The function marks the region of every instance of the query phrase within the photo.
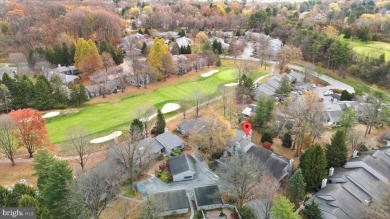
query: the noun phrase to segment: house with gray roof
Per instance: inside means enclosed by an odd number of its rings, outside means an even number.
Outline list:
[[[355,219],[364,218],[366,207],[374,203],[381,201],[384,188],[390,179],[390,148],[386,147],[375,151],[366,153],[358,157],[354,152],[354,157],[342,168],[335,170],[332,167],[329,171],[329,177],[322,182],[321,190],[314,194],[311,199],[306,202],[306,204],[310,203],[314,201],[318,204],[322,214],[322,218],[327,219]]]
[[[165,132],[155,137],[156,141],[164,148],[162,151],[162,152],[167,154],[170,155],[173,150],[177,149],[181,149],[184,147],[183,142],[178,136],[173,134],[169,132]]]
[[[160,144],[153,138],[148,137],[143,139],[138,142],[138,146],[141,150],[145,150],[151,156],[161,154],[164,148],[161,144]]]
[[[191,45],[192,40],[186,37],[181,37],[179,38],[178,38],[175,40],[179,47],[179,48],[182,47],[186,47],[190,45]]]
[[[193,119],[183,119],[177,126],[178,131],[184,136],[188,136],[191,133],[198,132],[205,128],[208,124],[208,122],[202,118],[197,118]]]
[[[184,181],[194,179],[196,172],[195,165],[196,161],[195,160],[192,156],[185,153],[180,154],[180,155],[170,158],[168,162],[169,169],[173,178],[173,182]]]
[[[246,136],[246,134],[241,130],[236,129],[236,134],[234,138],[227,140],[227,154],[233,154],[239,151],[246,153],[253,156],[263,163],[264,163],[266,167],[270,170],[273,176],[278,180],[280,180],[291,175],[293,170],[293,163],[294,161],[279,155],[273,152],[262,147],[257,147],[251,140],[251,135]]]
[[[174,214],[174,213],[179,214],[184,214],[188,212],[190,208],[189,199],[186,193],[186,190],[182,189],[183,190],[175,190],[163,192],[153,193],[148,196],[153,200],[158,200],[158,202],[162,203],[162,212],[158,216],[162,217]]]
[[[220,196],[220,192],[218,186],[216,185],[208,185],[206,186],[198,187],[194,188],[194,197],[197,210],[209,210],[221,208],[223,207],[223,204]]]
[[[292,175],[293,167],[293,160],[288,159],[284,157],[262,147],[252,146],[247,152],[247,154],[251,155],[258,159],[260,161],[265,164],[265,165],[276,179],[280,181],[281,180],[286,177],[288,177]]]

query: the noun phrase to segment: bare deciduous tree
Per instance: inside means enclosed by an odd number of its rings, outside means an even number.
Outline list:
[[[194,90],[190,96],[190,100],[192,104],[193,106],[194,104],[196,114],[196,118],[198,118],[200,115],[200,110],[202,102],[204,98],[204,97],[203,93],[199,90]]]
[[[4,115],[0,115],[0,150],[1,148],[3,154],[10,160],[13,166],[15,165],[14,157],[18,146],[17,145],[14,138],[14,132],[17,128],[16,125],[9,116],[10,115],[2,114]]]
[[[134,132],[130,137],[128,141],[124,142],[113,147],[113,151],[112,155],[119,165],[125,170],[127,177],[131,182],[135,180],[145,171],[149,168],[149,163],[151,159],[151,143],[153,142],[148,142],[144,144],[141,144],[136,140],[139,139]]]
[[[25,55],[23,53],[19,52],[15,53],[10,53],[9,56],[9,61],[16,66],[17,70],[17,73],[20,73],[20,68],[23,63],[27,63],[27,59]]]
[[[244,203],[258,198],[259,196],[258,191],[263,189],[261,187],[269,185],[263,184],[264,179],[268,174],[268,170],[264,164],[254,157],[247,154],[242,153],[238,153],[230,157],[223,163],[218,171],[219,175],[222,180],[221,186],[225,189],[221,190],[232,196],[237,200],[237,204],[242,207]]]
[[[263,66],[263,64],[266,70],[266,67],[267,59],[270,54],[271,38],[268,36],[261,34],[259,38],[257,39],[259,50],[258,48],[260,60],[260,65]]]
[[[267,186],[262,186],[258,192],[259,196],[258,199],[255,200],[249,203],[249,205],[255,212],[258,217],[266,219],[270,219],[271,217],[271,210],[276,194],[277,196],[277,191],[279,190],[280,186],[279,182],[272,176],[268,175],[269,176],[265,177],[264,182]]]
[[[380,109],[383,102],[383,100],[380,93],[375,93],[365,96],[367,97],[363,97],[362,104],[363,111],[363,115],[362,119],[366,124],[367,125],[366,130],[364,137],[366,137],[368,133],[369,134],[370,134],[372,127],[380,124],[380,113],[381,109]]]
[[[83,171],[90,155],[94,150],[95,148],[91,145],[89,141],[89,137],[90,133],[83,127],[76,127],[74,128],[69,128],[66,130],[66,134],[69,146],[77,151],[78,158],[79,156],[78,161]]]
[[[153,105],[146,103],[136,109],[135,112],[135,118],[138,118],[144,125],[144,136],[148,136],[150,127],[152,123],[153,119],[153,115],[156,111],[155,107]]]
[[[112,160],[107,160],[97,166],[90,172],[83,175],[77,179],[77,187],[80,193],[83,198],[83,204],[86,209],[92,218],[98,219],[103,210],[105,209],[107,204],[115,197],[118,187],[121,181],[121,174],[120,167]]]
[[[325,120],[323,116],[322,109],[322,105],[319,100],[320,100],[318,93],[312,92],[305,92],[305,93],[302,97],[295,101],[291,101],[285,106],[279,107],[277,114],[281,117],[284,117],[278,120],[280,121],[287,118],[286,122],[287,121],[292,121],[294,125],[292,132],[295,136],[294,137],[294,141],[292,149],[296,149],[296,156],[299,156],[303,148],[304,144],[305,136],[312,136],[312,142],[322,134],[324,129],[324,124]]]
[[[226,146],[227,142],[226,141],[235,137],[235,133],[231,127],[231,126],[223,117],[218,114],[212,109],[208,110],[210,111],[205,112],[205,118],[208,123],[201,131],[195,132],[191,132],[189,135],[189,141],[202,149],[202,151],[207,152],[210,156],[216,152],[222,151]]]
[[[163,212],[164,208],[164,204],[163,200],[148,197],[141,207],[141,212],[139,216],[140,219],[156,219],[160,218],[160,213]]]
[[[347,139],[348,141],[351,145],[352,151],[356,150],[357,149],[357,145],[363,141],[364,139],[364,134],[363,132],[358,130],[359,129],[351,129],[347,134]]]
[[[237,80],[239,80],[240,79],[242,75],[251,76],[252,73],[256,70],[256,66],[254,62],[245,60],[236,60],[235,67],[239,70],[237,71],[238,75]]]
[[[179,105],[180,103],[180,107],[179,109],[182,114],[183,114],[183,118],[185,119],[186,118],[186,114],[189,109],[190,109],[191,105],[189,101],[187,100],[181,99]]]

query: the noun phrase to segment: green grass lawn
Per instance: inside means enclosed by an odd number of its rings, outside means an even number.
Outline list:
[[[230,65],[218,67],[219,72],[207,78],[201,78],[200,76],[195,80],[182,82],[159,89],[138,95],[128,97],[116,102],[90,105],[80,109],[79,112],[65,115],[48,119],[46,125],[51,142],[57,144],[66,140],[64,132],[67,128],[83,126],[95,135],[104,136],[116,130],[128,131],[130,122],[135,116],[135,110],[140,106],[147,104],[151,104],[161,109],[164,104],[170,102],[177,102],[181,99],[188,97],[194,90],[199,90],[206,95],[218,95],[217,88],[223,84],[236,81],[236,70]],[[253,77],[256,78],[266,73],[259,70]],[[166,117],[174,115],[174,113],[169,113]]]
[[[341,40],[349,43],[352,47],[353,51],[354,51],[358,54],[362,55],[369,56],[377,57],[382,54],[385,53],[385,57],[386,61],[390,61],[390,44],[388,43],[378,41],[374,41],[366,43],[363,42],[357,39],[352,39],[354,40],[348,39],[344,39],[342,34],[341,36],[340,34],[339,39]]]

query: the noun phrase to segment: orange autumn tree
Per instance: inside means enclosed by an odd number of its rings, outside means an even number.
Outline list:
[[[15,137],[17,140],[18,145],[26,148],[31,158],[36,149],[44,147],[49,145],[49,140],[45,126],[45,122],[38,110],[32,109],[21,109],[19,110],[13,111],[9,114],[16,124],[18,129],[15,133]]]

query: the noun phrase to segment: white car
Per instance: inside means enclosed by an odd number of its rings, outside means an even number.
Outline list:
[[[324,93],[324,96],[328,96],[334,93],[333,92],[332,90],[327,90],[329,91],[324,91],[323,95]]]

